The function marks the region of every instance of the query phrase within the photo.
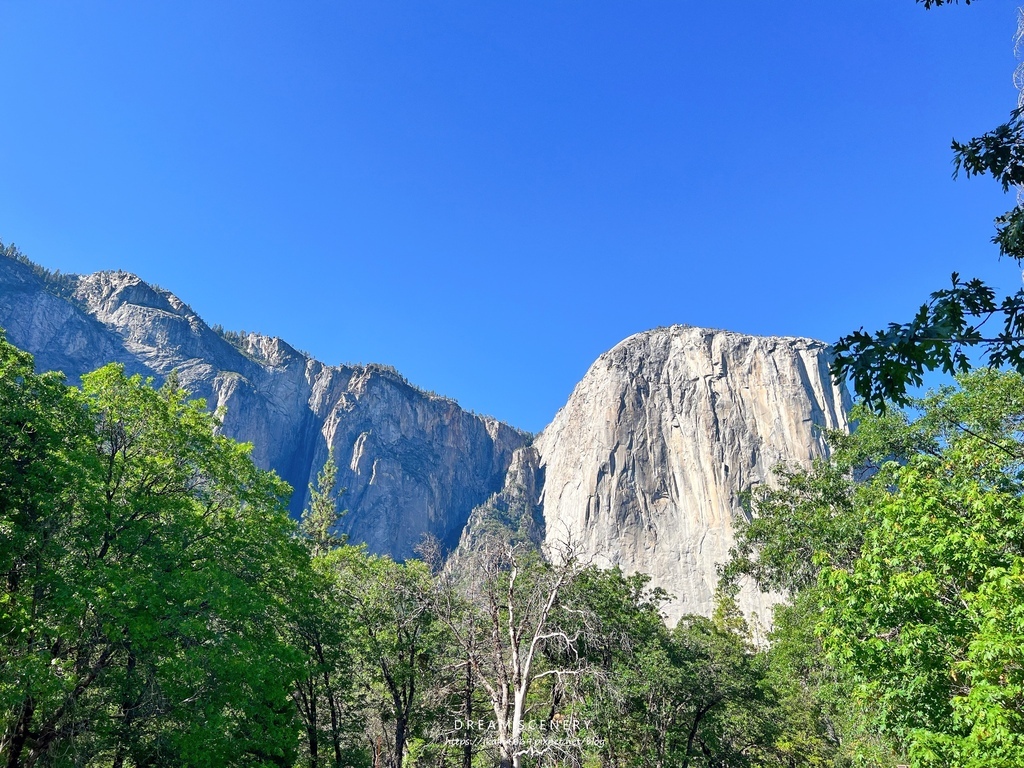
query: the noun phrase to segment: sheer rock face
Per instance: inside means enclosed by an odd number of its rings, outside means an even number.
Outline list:
[[[734,522],[741,514],[740,493],[770,478],[772,468],[780,463],[806,464],[828,452],[821,429],[847,429],[848,395],[830,383],[827,345],[802,338],[758,337],[677,325],[632,336],[597,359],[554,420],[535,441],[545,475],[542,500],[547,542],[569,538],[578,541],[599,566],[620,565],[626,573],[643,572],[676,597],[668,609],[671,621],[686,613],[711,614],[717,577],[716,565],[725,561],[734,542]],[[740,608],[766,622],[773,598],[748,588],[740,594]]]
[[[305,506],[307,488],[333,447],[348,514],[343,523],[353,541],[366,542],[372,551],[407,558],[426,532],[457,549],[456,558],[471,553],[494,531],[524,545],[573,539],[600,565],[620,565],[626,573],[645,572],[675,597],[668,614],[712,613],[717,564],[724,562],[732,545],[741,492],[770,478],[772,468],[782,462],[806,464],[827,451],[820,429],[847,429],[847,396],[829,382],[827,348],[820,342],[795,338],[756,337],[682,326],[641,333],[624,341],[596,361],[557,416],[531,446],[527,435],[502,423],[464,412],[454,401],[421,392],[385,366],[326,366],[277,339],[249,333],[230,341],[211,329],[180,299],[123,271],[48,278],[19,261],[0,257],[0,322],[12,343],[33,353],[40,370],[62,370],[72,379],[110,361],[159,380],[175,369],[182,386],[224,412],[223,432],[254,445],[254,458],[261,466],[274,469],[295,488],[293,513]],[[749,590],[741,594],[741,608],[766,620],[772,598]]]
[[[529,436],[498,421],[468,413],[451,400],[417,390],[391,369],[380,366],[326,366],[277,339],[248,333],[232,344],[212,329],[178,298],[122,271],[47,280],[19,261],[0,257],[0,327],[5,328],[10,342],[34,354],[38,370],[62,370],[72,379],[109,362],[120,362],[130,372],[161,379],[175,369],[182,386],[214,407],[225,408],[223,431],[230,436],[253,444],[256,463],[275,470],[296,489],[291,505],[294,514],[304,507],[308,488],[332,447],[339,467],[339,485],[348,489],[340,501],[350,510],[343,524],[353,541],[366,542],[372,551],[407,558],[426,533],[451,546],[457,542],[472,509],[498,490],[515,449],[527,443]]]

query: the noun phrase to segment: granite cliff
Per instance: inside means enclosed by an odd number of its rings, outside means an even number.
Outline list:
[[[499,488],[515,449],[528,443],[528,435],[493,419],[466,412],[450,399],[423,392],[386,366],[329,366],[308,357],[280,339],[254,334],[227,335],[214,331],[181,300],[127,272],[102,272],[85,276],[55,275],[13,258],[0,258],[0,323],[12,343],[32,353],[40,370],[62,370],[71,380],[110,361],[160,381],[174,369],[182,386],[214,407],[225,407],[224,433],[254,445],[253,456],[259,465],[273,469],[296,489],[292,502],[293,513],[304,507],[308,488],[332,447],[339,467],[339,484],[347,489],[341,501],[350,511],[343,521],[344,531],[373,550],[407,558],[426,533],[451,546],[456,544],[471,511]]]
[[[827,346],[810,339],[750,336],[680,325],[634,335],[598,358],[549,426],[535,439],[501,422],[464,411],[452,400],[418,390],[387,366],[326,366],[275,337],[216,332],[177,297],[126,272],[102,272],[87,276],[55,275],[9,255],[0,259],[0,323],[11,342],[35,354],[37,368],[63,370],[71,379],[110,361],[159,380],[175,369],[184,388],[225,410],[224,433],[253,444],[256,463],[275,470],[296,489],[293,513],[304,507],[307,487],[333,448],[349,513],[343,525],[353,540],[400,558],[409,557],[426,533],[462,554],[472,551],[493,532],[532,547],[572,538],[596,564],[651,574],[653,584],[674,594],[668,617],[712,611],[717,565],[726,559],[741,511],[740,494],[754,485],[770,481],[772,467],[784,462],[804,465],[828,452],[822,430],[847,429],[848,395],[829,380]],[[773,598],[747,589],[740,595],[741,608],[766,620]]]
[[[471,520],[492,526],[504,520],[515,531],[538,517],[540,533],[532,535],[546,545],[571,539],[599,566],[619,566],[628,574],[644,572],[675,597],[666,610],[671,621],[686,613],[711,614],[717,578],[716,564],[724,563],[734,542],[735,522],[742,517],[741,492],[771,479],[772,469],[781,463],[804,465],[827,453],[824,430],[848,430],[849,395],[830,381],[828,348],[821,342],[800,338],[750,336],[695,327],[673,326],[634,335],[599,357],[550,424],[529,447],[516,452],[504,489],[475,511]],[[739,596],[740,608],[767,624],[774,598],[746,586]],[[466,533],[460,547],[473,547],[473,532]]]

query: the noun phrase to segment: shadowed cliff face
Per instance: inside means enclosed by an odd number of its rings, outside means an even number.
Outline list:
[[[668,610],[671,621],[686,613],[711,614],[717,577],[716,565],[725,561],[734,542],[734,521],[741,515],[740,492],[769,479],[773,468],[782,462],[805,465],[827,452],[822,429],[847,430],[848,395],[833,386],[829,376],[827,347],[820,342],[799,338],[757,337],[676,325],[632,336],[596,360],[565,406],[534,443],[546,474],[542,499],[547,542],[567,537],[580,541],[598,565],[620,565],[626,573],[645,572],[676,597]],[[773,599],[747,588],[740,596],[741,608],[767,622]]]
[[[304,507],[308,488],[332,447],[339,467],[339,485],[348,489],[341,503],[350,510],[343,524],[354,541],[367,543],[372,551],[407,558],[426,533],[453,547],[473,508],[499,489],[514,450],[529,441],[527,435],[496,420],[467,413],[451,400],[421,392],[385,366],[325,366],[277,339],[248,333],[237,340],[238,347],[225,340],[173,294],[152,287],[130,273],[106,272],[47,281],[20,262],[0,257],[0,323],[12,343],[34,354],[39,370],[62,370],[71,380],[110,361],[124,364],[129,373],[140,373],[158,380],[177,369],[180,385],[215,408],[225,407],[224,434],[254,444],[253,457],[260,466],[271,468],[296,489],[291,506],[295,514]]]

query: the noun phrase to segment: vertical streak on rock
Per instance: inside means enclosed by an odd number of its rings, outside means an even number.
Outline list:
[[[740,493],[770,479],[773,467],[782,462],[806,465],[827,450],[821,429],[847,429],[847,394],[831,384],[826,345],[809,339],[750,336],[690,327],[676,326],[634,335],[600,357],[535,444],[546,475],[542,506],[548,540],[567,535],[580,540],[599,565],[620,565],[627,573],[644,572],[676,597],[669,610],[672,621],[686,613],[711,614],[717,564],[724,562],[734,541],[734,521],[741,514]],[[767,622],[772,598],[747,589],[740,596],[741,608]],[[625,456],[609,460],[609,446],[630,446]]]

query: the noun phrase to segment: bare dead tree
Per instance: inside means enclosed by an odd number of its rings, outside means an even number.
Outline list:
[[[552,677],[557,684],[583,674],[586,665],[577,648],[585,627],[578,621],[562,622],[555,619],[563,614],[559,600],[588,564],[581,558],[579,546],[566,541],[550,548],[545,559],[528,547],[493,539],[478,550],[469,566],[461,568],[461,575],[441,571],[434,596],[436,615],[448,628],[459,647],[474,680],[483,691],[494,717],[485,730],[493,747],[497,751],[501,768],[520,768],[522,756],[546,752],[553,746],[526,733],[527,719],[532,710],[529,695],[537,681]]]

